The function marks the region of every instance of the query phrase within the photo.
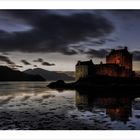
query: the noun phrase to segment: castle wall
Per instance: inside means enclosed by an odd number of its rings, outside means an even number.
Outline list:
[[[132,55],[127,56],[129,57],[125,56],[123,56],[123,65],[124,65],[126,69],[128,69],[132,70]]]
[[[76,67],[76,80],[78,80],[78,79],[87,77],[89,73],[88,70],[89,72],[88,68],[88,65],[79,65],[77,66]]]
[[[132,71],[131,70],[127,70],[123,67],[119,67],[118,65],[113,65],[109,64],[111,65],[103,64],[99,64],[101,65],[96,65],[95,67],[95,71],[96,75],[113,76],[111,77],[131,77],[132,75]]]
[[[117,77],[118,76],[118,72],[115,66],[114,68],[111,64],[110,66],[99,64],[101,65],[97,65],[95,68],[96,70],[95,71],[97,75],[111,76]]]
[[[132,77],[133,75],[133,71],[132,71],[128,69],[120,69],[119,75],[121,76],[119,77]]]

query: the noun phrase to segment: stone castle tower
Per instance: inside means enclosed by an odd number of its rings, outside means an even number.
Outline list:
[[[125,67],[125,69],[133,70],[132,69],[132,57],[133,55],[129,53],[127,47],[122,48],[124,49],[112,50],[109,55],[106,56],[106,64],[116,64],[120,66],[121,67]]]

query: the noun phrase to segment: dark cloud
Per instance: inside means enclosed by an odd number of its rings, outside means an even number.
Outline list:
[[[140,19],[140,11],[139,10],[131,9],[127,9],[125,10],[112,10],[108,11],[110,12],[116,16],[118,16],[123,20],[130,19],[128,20],[133,19],[135,19],[133,18],[137,19],[135,18]]]
[[[42,62],[42,65],[47,66],[54,66],[55,64],[47,62]]]
[[[9,59],[9,57],[1,55],[0,56],[0,61],[7,63],[9,65],[15,65],[15,63]]]
[[[17,70],[19,68],[21,68],[24,67],[16,64],[11,60],[10,59],[10,58],[6,56],[0,55],[0,61],[4,62],[11,68]]]
[[[98,50],[92,49],[90,49],[86,52],[89,58],[105,58],[108,53],[110,52],[110,49],[102,49]],[[131,51],[130,53],[134,54],[133,55],[133,60],[138,61],[140,61],[140,51]],[[120,46],[115,47],[118,48],[122,49],[124,47]]]
[[[47,66],[54,66],[55,64],[47,62],[45,62],[42,58],[38,58],[38,59],[32,61],[35,62],[40,62],[42,65]],[[37,67],[37,65],[34,65],[34,67]]]
[[[89,38],[96,38],[105,37],[107,36],[114,31],[114,27],[111,22],[102,16],[94,14],[94,13],[86,11],[80,13],[74,12],[68,15],[66,14],[59,14],[55,12],[40,10],[18,10],[6,11],[2,10],[0,14],[4,15],[8,17],[8,16],[27,24],[33,28],[27,31],[15,32],[10,33],[5,31],[0,31],[0,51],[11,51],[32,52],[57,52],[69,55],[77,54],[77,48],[67,47],[70,45],[68,44],[73,44],[82,41],[86,41],[88,37]],[[103,41],[102,44],[104,43]]]
[[[30,63],[26,60],[25,61],[24,59],[20,61],[25,65],[31,65],[31,63]]]
[[[39,67],[36,65],[34,65],[34,67]]]
[[[105,58],[108,53],[109,53],[108,49],[102,49],[98,50],[92,49],[90,49],[86,52],[89,58]]]
[[[20,65],[15,65],[14,67],[20,68],[24,67]]]
[[[140,51],[134,51],[132,52],[133,56],[133,59],[136,61],[140,61]]]
[[[10,55],[10,53],[8,52],[2,52],[2,55]]]
[[[35,60],[32,61],[35,62],[41,62],[45,61],[41,58],[39,58]]]
[[[65,48],[61,51],[64,51],[62,53],[65,55],[73,55],[78,54],[78,48],[75,49],[71,48]],[[73,45],[73,47],[74,47],[74,46]]]
[[[23,66],[18,65],[14,64],[10,65],[9,66],[9,67],[15,70],[18,70],[18,68],[22,68]]]

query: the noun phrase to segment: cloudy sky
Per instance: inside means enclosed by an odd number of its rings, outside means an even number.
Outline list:
[[[73,70],[77,60],[85,60],[92,59],[94,63],[98,63],[101,61],[105,62],[105,55],[113,48],[118,48],[124,46],[128,46],[130,52],[134,53],[134,70],[140,70],[140,10],[0,10],[0,65],[6,65],[14,69],[24,70],[29,68],[33,68],[40,67],[48,70],[69,71]]]

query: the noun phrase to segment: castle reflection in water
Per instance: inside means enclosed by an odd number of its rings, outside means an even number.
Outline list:
[[[93,112],[94,110],[94,108],[104,108],[106,112],[106,114],[110,117],[112,121],[114,120],[121,121],[125,123],[128,121],[129,117],[133,116],[132,115],[132,103],[133,99],[131,98],[116,98],[112,97],[106,98],[107,97],[98,98],[94,97],[91,95],[80,93],[77,91],[76,92],[76,105],[78,109],[78,110],[83,111],[88,111]]]

